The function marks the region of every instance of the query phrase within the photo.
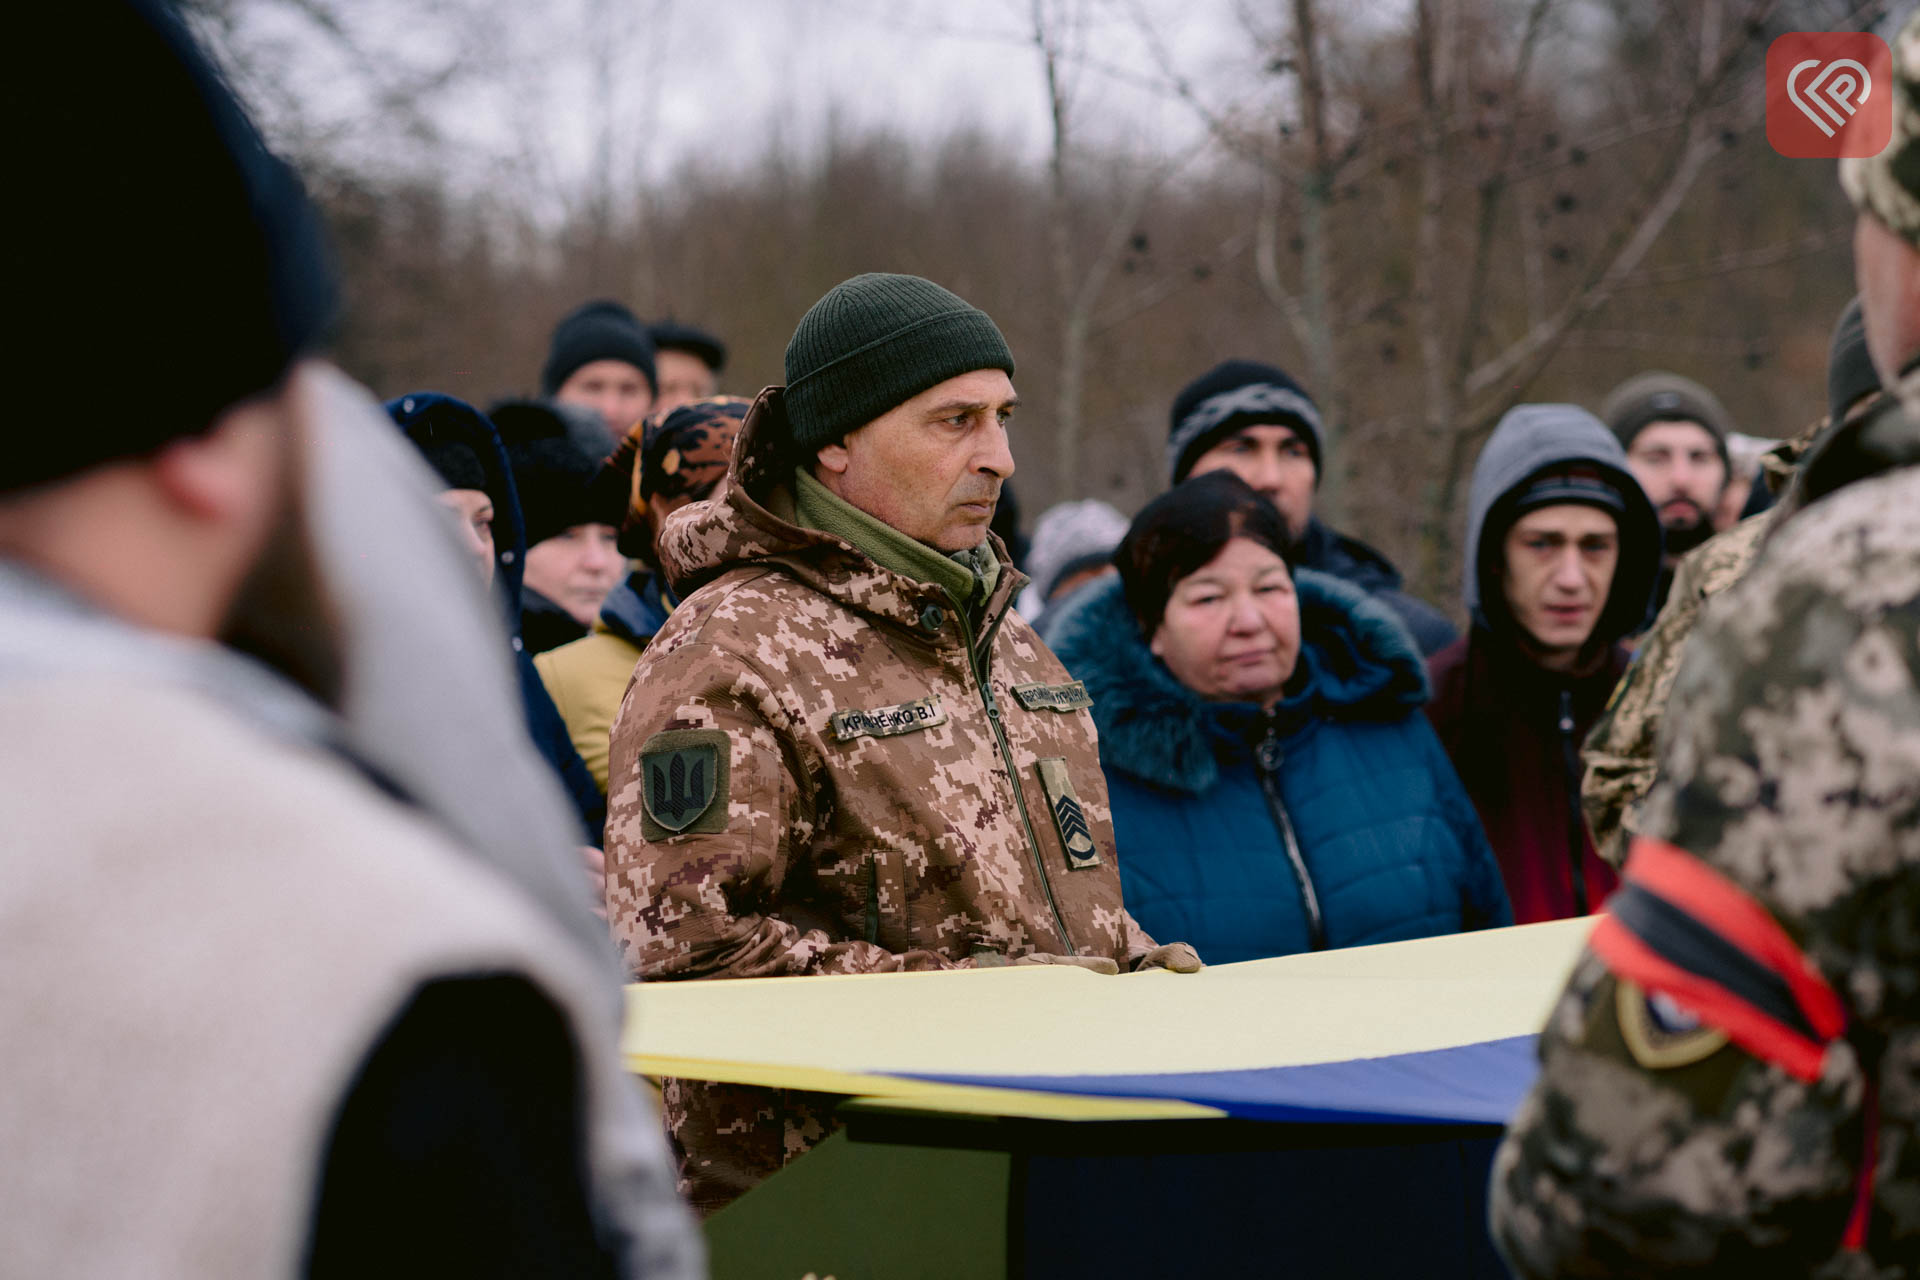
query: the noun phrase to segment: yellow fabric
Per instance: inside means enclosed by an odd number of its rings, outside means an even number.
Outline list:
[[[1593,922],[1579,919],[1219,966],[1189,976],[1157,971],[1108,978],[1072,967],[1018,966],[981,970],[644,984],[628,988],[627,1063],[636,1072],[895,1098],[951,1098],[951,1087],[890,1078],[889,1073],[987,1076],[1145,1074],[1280,1067],[1422,1051],[1534,1033],[1543,1025]],[[1024,1114],[1010,1100],[1001,1114]]]
[[[584,637],[534,656],[534,664],[548,693],[567,726],[571,740],[604,796],[608,781],[611,727],[642,649],[597,623],[594,630]]]

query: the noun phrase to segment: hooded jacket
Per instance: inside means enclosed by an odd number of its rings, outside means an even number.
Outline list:
[[[1387,606],[1411,635],[1422,655],[1432,655],[1458,639],[1457,629],[1440,611],[1404,591],[1402,574],[1381,552],[1312,518],[1297,548],[1299,566],[1349,582]]]
[[[1096,584],[1059,620],[1057,653],[1093,698],[1128,907],[1151,933],[1188,939],[1215,963],[1442,934],[1512,922],[1497,866],[1469,800],[1420,709],[1428,694],[1424,665],[1409,636],[1385,605],[1340,580],[1303,569],[1294,576],[1301,610],[1303,685],[1267,713],[1253,704],[1209,702],[1187,688],[1150,652],[1116,578]]]
[[[574,803],[583,838],[595,846],[601,842],[605,808],[601,790],[570,739],[567,726],[542,683],[520,631],[524,597],[544,600],[522,586],[526,545],[523,518],[508,459],[499,436],[484,416],[476,413],[471,418],[437,419],[435,428],[443,431],[462,421],[472,428],[464,442],[478,461],[485,479],[485,491],[494,504],[494,585],[508,631],[528,734]],[[434,393],[418,393],[397,401],[408,416],[439,396]],[[401,428],[418,445],[414,427]]]
[[[1629,656],[1619,642],[1643,621],[1660,566],[1661,536],[1657,515],[1630,471],[1620,444],[1593,415],[1569,405],[1526,405],[1509,412],[1480,454],[1470,490],[1464,596],[1473,621],[1468,635],[1429,660],[1434,695],[1427,712],[1478,811],[1498,859],[1518,923],[1567,917],[1596,909],[1617,884],[1616,874],[1595,852],[1579,809],[1579,746],[1627,666]],[[1618,516],[1619,554],[1609,593],[1581,659],[1571,673],[1541,668],[1522,646],[1502,591],[1504,543],[1519,493],[1529,480],[1546,469],[1581,463],[1598,469],[1622,497],[1626,510]]]
[[[722,489],[669,518],[659,539],[659,561],[682,602],[643,653],[613,727],[609,779],[608,894],[610,922],[633,967],[651,978],[748,977],[944,968],[1003,963],[1035,952],[1106,957],[1129,969],[1154,945],[1124,910],[1092,717],[1069,675],[1010,606],[1025,577],[1004,566],[983,604],[965,609],[942,589],[885,568],[845,540],[795,524],[794,471],[779,389],[768,389],[748,412]],[[826,1135],[831,1114],[750,1090],[674,1082],[665,1095],[669,1121],[695,1207],[715,1209]]]

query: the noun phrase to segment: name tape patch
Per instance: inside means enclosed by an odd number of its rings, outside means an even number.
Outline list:
[[[864,736],[883,737],[930,729],[948,722],[948,716],[935,696],[903,704],[862,710],[851,709],[834,712],[829,719],[829,726],[837,741],[848,742]]]
[[[1023,707],[1029,711],[1046,709],[1064,713],[1091,707],[1093,703],[1082,680],[1054,685],[1031,683],[1015,686],[1012,691]]]

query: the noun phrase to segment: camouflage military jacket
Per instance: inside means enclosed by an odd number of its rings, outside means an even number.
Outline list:
[[[1789,510],[1798,505],[1789,494],[1795,467],[1829,426],[1824,417],[1794,438],[1781,443],[1762,457],[1763,480],[1785,495],[1780,504],[1723,532],[1688,554],[1677,567],[1667,602],[1639,645],[1633,662],[1583,744],[1582,808],[1598,855],[1617,868],[1624,863],[1628,844],[1636,828],[1635,809],[1655,780],[1658,733],[1685,647],[1706,602],[1741,579],[1754,561],[1764,540]]]
[[[1777,509],[1750,517],[1689,553],[1677,567],[1668,599],[1582,747],[1581,804],[1598,854],[1617,869],[1624,863],[1634,824],[1632,811],[1654,782],[1658,732],[1685,646],[1708,599],[1738,581],[1753,563],[1764,537],[1777,518]]]
[[[769,441],[768,419],[781,411],[778,390],[763,393],[744,426],[725,488],[668,521],[661,542],[662,563],[684,600],[640,660],[613,728],[607,837],[609,916],[633,966],[649,978],[742,977],[933,968],[999,962],[1037,951],[1110,957],[1126,969],[1153,945],[1123,910],[1107,799],[1087,696],[1009,604],[1025,579],[1005,570],[970,631],[945,591],[884,569],[846,543],[785,520],[792,466]]]
[[[1642,835],[1723,879],[1778,926],[1837,1003],[1839,1027],[1802,1074],[1742,1047],[1741,1030],[1618,977],[1592,953],[1583,960],[1542,1036],[1542,1074],[1496,1157],[1492,1190],[1494,1233],[1520,1276],[1700,1274],[1848,1277],[1920,1276],[1920,466],[1853,483],[1787,518],[1744,579],[1707,605],[1675,682],[1673,712],[1662,738],[1659,779],[1641,809]],[[1861,1248],[1842,1247],[1847,1229],[1859,1231]]]

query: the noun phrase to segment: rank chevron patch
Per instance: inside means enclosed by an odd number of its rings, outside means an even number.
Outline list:
[[[1047,797],[1049,809],[1061,839],[1069,869],[1076,870],[1103,864],[1088,821],[1075,793],[1064,758],[1043,758],[1037,762],[1036,769]]]

